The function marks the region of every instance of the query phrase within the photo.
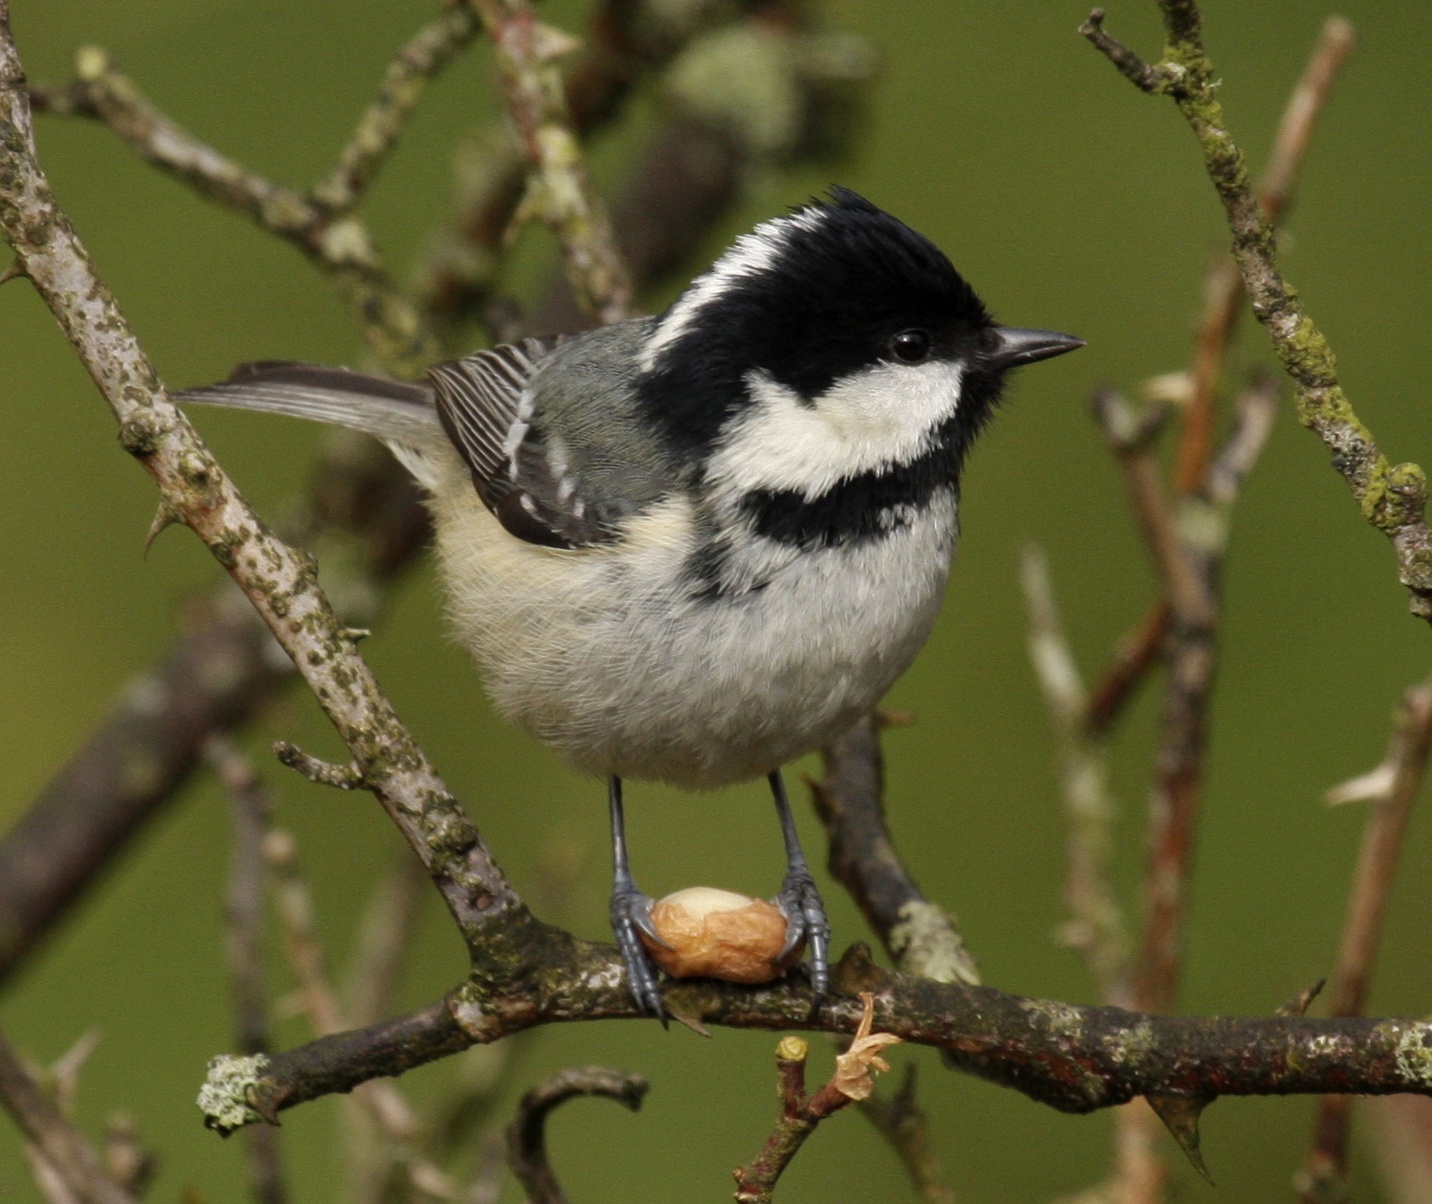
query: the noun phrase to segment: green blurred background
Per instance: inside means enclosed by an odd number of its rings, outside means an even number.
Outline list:
[[[1185,367],[1206,268],[1225,242],[1218,208],[1173,105],[1138,94],[1074,33],[1087,8],[1075,0],[1007,4],[831,0],[830,23],[870,38],[883,63],[856,156],[839,167],[760,175],[691,272],[740,231],[836,180],[860,190],[939,242],[1005,321],[1076,331],[1089,348],[1023,374],[966,475],[963,544],[948,603],[930,647],[889,699],[919,722],[888,737],[890,818],[914,874],[959,916],[988,983],[1023,993],[1088,1002],[1092,988],[1077,957],[1056,946],[1063,840],[1047,719],[1028,666],[1016,558],[1030,540],[1047,547],[1075,647],[1091,676],[1151,595],[1153,581],[1114,467],[1087,414],[1089,389]],[[1408,617],[1387,547],[1364,523],[1316,440],[1285,411],[1239,507],[1227,575],[1223,654],[1182,1010],[1264,1014],[1331,968],[1362,811],[1325,809],[1320,793],[1381,758],[1396,697],[1432,663],[1428,631]],[[109,414],[29,287],[0,289],[0,530],[6,567],[0,607],[0,828],[20,813],[221,573],[182,528],[140,557],[154,489],[116,444]],[[154,826],[0,1000],[0,1023],[34,1057],[50,1060],[89,1028],[104,1038],[83,1078],[79,1117],[92,1131],[116,1107],[132,1112],[163,1162],[156,1200],[195,1186],[211,1202],[245,1198],[240,1147],[203,1131],[192,1101],[207,1057],[232,1046],[220,922],[229,825],[222,796],[205,782]],[[1429,220],[1432,26],[1423,0],[1356,0],[1341,6],[1361,38],[1310,154],[1284,265],[1335,347],[1352,401],[1392,458],[1432,462]],[[277,180],[306,184],[326,170],[391,53],[437,5],[319,0],[13,0],[13,24],[33,80],[65,80],[77,44],[106,45],[159,106],[202,137]],[[171,385],[201,383],[252,357],[357,362],[363,353],[351,319],[329,285],[287,247],[142,165],[105,129],[71,120],[40,120],[41,159],[122,307]],[[408,576],[365,655],[521,890],[584,937],[603,937],[608,874],[603,791],[494,719],[467,660],[445,637],[429,565]],[[599,1062],[648,1074],[653,1089],[637,1117],[601,1102],[569,1105],[550,1129],[555,1162],[574,1201],[729,1199],[729,1169],[754,1155],[773,1116],[773,1036],[716,1030],[709,1041],[649,1023],[545,1030],[524,1042],[499,1107],[560,1066]],[[1109,1117],[1071,1118],[942,1069],[929,1050],[899,1049],[892,1060],[917,1062],[936,1145],[962,1201],[1040,1201],[1099,1179],[1108,1165]],[[761,788],[695,798],[636,784],[629,807],[635,861],[648,891],[704,882],[767,894],[780,877],[778,835]],[[382,245],[400,271],[447,208],[453,140],[492,110],[489,55],[480,46],[434,88],[368,207]],[[1325,15],[1324,0],[1253,5],[1210,0],[1204,12],[1230,122],[1256,164]],[[353,918],[398,839],[371,800],[311,787],[273,768],[283,822],[298,834],[334,956],[350,948]],[[1204,1120],[1204,1147],[1224,1200],[1280,1200],[1307,1144],[1311,1100],[1222,1101]],[[787,1201],[913,1199],[882,1140],[853,1112],[820,1129],[782,1185]],[[1432,1010],[1427,951],[1432,827],[1415,818],[1373,994],[1376,1011],[1416,1015]],[[300,487],[319,433],[305,424],[205,412],[199,425],[254,505],[268,513]],[[1125,725],[1116,760],[1123,884],[1135,885],[1158,689],[1150,689]],[[282,1131],[297,1200],[335,1199],[341,1167],[335,1102],[289,1112]],[[463,954],[437,905],[429,906],[403,1005],[426,1003],[462,975]],[[253,750],[280,735],[334,756],[339,746],[311,701],[295,689],[256,726]],[[1160,43],[1150,0],[1119,0],[1108,27],[1150,54]],[[9,1130],[0,1132],[0,1199],[36,1199]],[[829,887],[838,946],[867,935],[852,904]],[[455,1071],[439,1063],[404,1080],[420,1098],[435,1098]],[[605,181],[621,179],[623,135],[597,149]],[[1380,1199],[1365,1142],[1357,1159],[1358,1199]],[[544,865],[576,875],[559,901],[544,901]],[[552,4],[548,19],[581,29],[585,5]],[[1239,360],[1269,359],[1255,329]],[[1207,1190],[1176,1165],[1181,1198]]]

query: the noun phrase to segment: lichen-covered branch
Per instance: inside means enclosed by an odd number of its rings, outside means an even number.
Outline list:
[[[1066,1112],[1089,1112],[1145,1095],[1183,1097],[1340,1092],[1432,1094],[1432,1024],[1415,1020],[1278,1016],[1258,1018],[1161,1016],[1030,999],[985,987],[940,983],[880,969],[859,945],[847,953],[833,975],[833,991],[822,1009],[812,1015],[808,990],[788,982],[755,988],[690,979],[667,988],[668,1006],[706,1025],[854,1034],[864,1011],[859,993],[873,994],[875,1028],[905,1041],[941,1048],[958,1067]],[[375,1076],[396,1074],[478,1043],[488,1043],[541,1025],[585,1020],[638,1018],[614,949],[556,933],[512,982],[470,981],[418,1013],[371,1028],[327,1037],[246,1068],[223,1059],[211,1073],[210,1125],[225,1129],[276,1117],[280,1111],[319,1096],[346,1091]]]
[[[0,21],[0,232],[13,248],[24,271],[51,310],[118,421],[121,443],[150,473],[170,514],[193,529],[241,588],[306,681],[352,753],[369,786],[425,864],[469,940],[492,919],[525,911],[472,825],[396,715],[317,584],[313,557],[288,547],[254,514],[185,418],[172,403],[53,194],[34,156],[28,100],[20,61],[5,21]]]
[[[1278,267],[1274,232],[1258,201],[1242,150],[1229,132],[1218,95],[1216,73],[1202,41],[1200,10],[1194,0],[1159,0],[1169,40],[1164,58],[1151,66],[1103,31],[1104,10],[1095,9],[1081,30],[1125,75],[1145,91],[1171,96],[1190,126],[1203,154],[1205,166],[1224,207],[1232,238],[1232,249],[1255,315],[1268,331],[1281,366],[1293,382],[1299,419],[1321,437],[1366,519],[1391,541],[1400,579],[1410,592],[1412,614],[1432,622],[1432,536],[1425,519],[1427,484],[1423,470],[1413,463],[1391,464],[1355,412],[1341,385],[1331,347]]]
[[[553,229],[561,245],[569,281],[583,310],[605,325],[633,316],[630,274],[616,247],[605,205],[594,189],[568,115],[566,93],[557,60],[577,47],[572,38],[539,21],[526,0],[467,0],[479,14],[497,52],[503,87],[530,170],[524,206]]]

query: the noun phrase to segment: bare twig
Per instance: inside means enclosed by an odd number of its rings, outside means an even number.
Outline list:
[[[356,764],[340,765],[324,761],[306,752],[290,742],[281,740],[274,743],[273,751],[279,761],[313,783],[347,791],[364,789],[366,785],[362,772]]]
[[[233,827],[233,847],[226,904],[228,964],[235,1010],[237,1046],[244,1055],[267,1054],[271,1048],[263,951],[265,883],[264,844],[271,817],[271,803],[250,763],[227,738],[212,737],[206,747],[206,755],[229,796]],[[287,1194],[280,1156],[278,1130],[269,1126],[255,1126],[245,1134],[252,1196],[258,1204],[284,1204]]]
[[[1137,625],[1118,643],[1113,662],[1090,694],[1085,722],[1092,735],[1102,735],[1111,731],[1138,687],[1159,658],[1167,630],[1171,610],[1166,599],[1161,598],[1148,609]]]
[[[873,1074],[890,1070],[880,1055],[882,1050],[901,1039],[890,1033],[873,1033],[874,1011],[872,994],[862,993],[862,1019],[847,1051],[837,1056],[836,1070],[830,1081],[812,1096],[805,1091],[805,1065],[809,1046],[803,1038],[788,1035],[779,1043],[776,1054],[780,1115],[760,1154],[751,1163],[735,1170],[737,1204],[769,1204],[780,1176],[820,1122],[853,1101],[868,1100],[874,1088]]]
[[[441,17],[420,29],[388,64],[377,98],[362,115],[347,145],[341,150],[334,170],[311,190],[312,199],[336,213],[346,213],[356,205],[396,144],[405,123],[433,79],[469,44],[480,28],[475,16],[465,5],[451,3]]]
[[[221,204],[247,214],[260,225],[296,245],[333,275],[348,296],[381,362],[397,375],[414,376],[437,357],[437,347],[423,317],[388,277],[367,227],[353,212],[383,162],[387,159],[427,85],[474,37],[480,26],[471,10],[453,4],[440,18],[419,30],[388,64],[377,98],[362,115],[330,174],[307,192],[271,182],[206,145],[155,108],[100,48],[87,47],[77,55],[77,81],[65,88],[34,88],[30,94],[41,110],[91,117],[103,121],[145,158]]]
[[[1237,425],[1211,472],[1206,495],[1186,497],[1179,508],[1177,556],[1194,584],[1190,593],[1171,582],[1166,585],[1172,608],[1168,657],[1169,674],[1150,810],[1150,855],[1145,877],[1144,939],[1136,997],[1141,1010],[1161,1012],[1173,1007],[1179,977],[1188,881],[1191,872],[1207,736],[1207,712],[1215,671],[1218,585],[1228,537],[1228,523],[1237,488],[1262,447],[1276,409],[1277,383],[1267,378],[1241,395]]]
[[[1423,783],[1432,746],[1432,682],[1432,678],[1407,690],[1401,701],[1391,742],[1382,764],[1372,772],[1329,792],[1329,802],[1367,801],[1371,809],[1348,898],[1348,907],[1338,960],[1329,995],[1329,1011],[1333,1016],[1355,1016],[1363,1012],[1384,917],[1410,813]],[[1326,1096],[1320,1101],[1312,1151],[1297,1184],[1305,1204],[1321,1204],[1345,1188],[1352,1097]]]
[[[925,896],[900,859],[886,824],[883,809],[883,757],[879,739],[880,716],[868,716],[823,751],[826,773],[822,782],[810,782],[814,804],[829,837],[828,865],[833,875],[845,885],[901,970],[942,982],[978,983],[978,970],[961,937],[954,917]]]
[[[1432,622],[1432,536],[1425,519],[1427,484],[1423,470],[1413,463],[1391,465],[1354,411],[1340,384],[1332,349],[1277,266],[1275,238],[1252,186],[1243,152],[1231,136],[1218,96],[1216,72],[1203,44],[1200,12],[1194,0],[1160,0],[1168,39],[1165,59],[1151,67],[1102,31],[1102,11],[1092,13],[1082,32],[1142,89],[1170,95],[1190,125],[1202,151],[1206,168],[1224,207],[1232,238],[1232,248],[1256,316],[1268,331],[1282,367],[1294,384],[1299,419],[1322,439],[1366,519],[1392,542],[1400,581],[1409,589],[1411,613]]]
[[[566,1200],[548,1160],[545,1139],[545,1127],[548,1116],[553,1109],[574,1098],[592,1096],[613,1099],[632,1111],[638,1110],[650,1084],[642,1076],[598,1067],[586,1067],[561,1071],[523,1097],[514,1120],[507,1130],[508,1163],[532,1204],[564,1204]]]
[[[0,1033],[0,1104],[11,1117],[24,1137],[73,1197],[84,1204],[133,1204],[133,1198],[106,1173],[95,1150],[40,1088],[24,1066],[18,1054],[5,1036]],[[0,0],[0,28],[6,20],[6,0]]]
[[[1137,415],[1115,390],[1107,388],[1096,391],[1091,403],[1106,439],[1124,471],[1132,505],[1165,586],[1173,612],[1188,621],[1207,626],[1213,621],[1213,603],[1182,546],[1173,511],[1167,500],[1153,446],[1166,421],[1167,410],[1156,407]]]
[[[1220,258],[1205,282],[1204,307],[1195,344],[1189,400],[1182,420],[1174,481],[1176,491],[1185,497],[1202,489],[1214,443],[1215,403],[1228,347],[1245,296],[1241,274],[1233,258]],[[1330,18],[1285,108],[1268,164],[1258,188],[1258,197],[1270,226],[1280,227],[1292,206],[1296,181],[1318,120],[1336,77],[1356,42],[1351,25],[1340,18]],[[1109,730],[1136,686],[1156,660],[1165,639],[1170,612],[1167,600],[1161,599],[1151,607],[1120,644],[1115,661],[1093,693],[1089,708],[1089,725],[1095,733]],[[1099,27],[1102,16],[1093,22],[1096,45],[1108,39]]]
[[[1107,753],[1103,740],[1089,731],[1087,695],[1063,631],[1042,550],[1028,547],[1022,561],[1022,579],[1030,620],[1030,654],[1057,732],[1068,836],[1065,902],[1071,919],[1062,928],[1063,941],[1083,954],[1103,1003],[1126,1007],[1134,1006],[1128,934],[1111,876],[1112,827],[1115,811],[1108,784]]]
[[[916,1066],[910,1062],[898,1092],[891,1099],[875,1094],[856,1105],[893,1147],[905,1167],[920,1198],[930,1204],[955,1204],[956,1198],[952,1189],[946,1184],[938,1156],[929,1144],[926,1117],[916,1100]]]
[[[632,290],[628,271],[618,252],[604,205],[592,186],[568,116],[566,92],[555,60],[577,47],[569,36],[539,22],[526,0],[471,0],[496,48],[508,105],[517,126],[530,173],[524,205],[554,230],[561,245],[569,279],[581,307],[605,325],[632,315]]]

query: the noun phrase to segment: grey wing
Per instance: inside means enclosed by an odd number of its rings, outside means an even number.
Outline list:
[[[560,439],[544,437],[530,385],[542,360],[557,347],[559,340],[524,339],[521,344],[500,345],[457,360],[436,365],[427,372],[435,390],[437,414],[450,441],[467,466],[478,495],[508,532],[528,543],[574,549],[615,539],[616,529],[602,507],[589,504],[571,472]]]

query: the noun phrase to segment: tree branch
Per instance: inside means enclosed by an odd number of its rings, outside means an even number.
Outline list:
[[[808,990],[787,981],[762,988],[688,979],[667,989],[668,1006],[708,1026],[855,1033],[863,1011],[858,992],[873,993],[877,1028],[909,1042],[941,1048],[959,1068],[1066,1112],[1087,1112],[1126,1102],[1138,1095],[1184,1097],[1341,1092],[1432,1094],[1432,1024],[1412,1020],[1281,1016],[1262,1018],[1161,1016],[1031,999],[980,986],[941,983],[883,970],[858,945],[847,953],[833,975],[832,994],[813,1016]],[[639,1018],[614,949],[557,934],[504,984],[487,973],[416,1013],[371,1028],[335,1035],[245,1066],[240,1059],[216,1059],[206,1091],[208,1124],[226,1132],[320,1096],[349,1090],[372,1077],[395,1074],[466,1048],[547,1024],[586,1020]]]
[[[134,1198],[124,1190],[105,1172],[94,1149],[42,1090],[25,1068],[18,1054],[5,1036],[0,1033],[0,1104],[11,1117],[28,1143],[35,1148],[49,1168],[81,1204],[133,1204]],[[0,30],[6,25],[7,0],[0,0]]]
[[[559,1186],[548,1159],[545,1138],[545,1124],[551,1111],[567,1101],[586,1095],[612,1099],[634,1112],[638,1110],[649,1087],[643,1076],[596,1067],[585,1067],[561,1071],[525,1095],[519,1105],[516,1117],[507,1130],[508,1162],[532,1204],[565,1204],[566,1197]]]
[[[384,697],[317,584],[314,560],[282,543],[251,510],[185,418],[171,403],[156,373],[93,267],[34,157],[23,72],[6,23],[0,25],[0,229],[105,398],[119,424],[121,444],[149,471],[170,511],[194,530],[241,588],[318,698],[375,794],[428,869],[460,927],[471,940],[495,918],[526,912],[472,825]]]
[[[566,34],[539,22],[526,0],[467,0],[478,13],[497,51],[506,100],[517,126],[530,172],[524,206],[543,220],[559,238],[570,282],[582,308],[604,325],[632,316],[632,287],[628,271],[618,252],[604,204],[593,188],[568,115],[566,93],[555,60],[577,47]]]
[[[1391,465],[1354,411],[1339,381],[1332,349],[1277,266],[1275,238],[1252,185],[1243,153],[1228,131],[1217,92],[1215,71],[1202,42],[1199,10],[1194,0],[1160,0],[1168,38],[1166,58],[1151,67],[1102,31],[1103,10],[1093,12],[1081,31],[1127,76],[1145,90],[1171,95],[1198,140],[1205,166],[1224,207],[1232,238],[1232,249],[1255,314],[1268,331],[1281,366],[1293,382],[1299,418],[1321,438],[1367,520],[1391,541],[1400,580],[1411,592],[1410,609],[1415,616],[1432,621],[1432,534],[1425,520],[1427,485],[1424,471],[1414,463]]]

